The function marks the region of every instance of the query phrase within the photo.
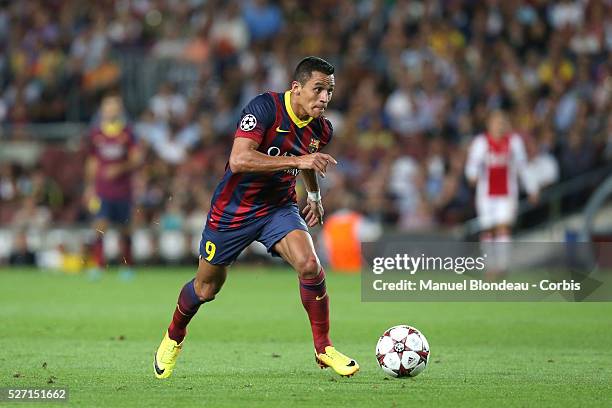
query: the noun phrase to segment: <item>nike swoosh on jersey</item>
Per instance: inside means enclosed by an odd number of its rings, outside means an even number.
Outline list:
[[[326,293],[322,296],[316,296],[315,299],[317,301],[319,301],[323,299],[327,296],[327,293]]]
[[[277,127],[276,130],[277,132],[286,133],[290,132],[290,130],[284,130],[279,127]]]

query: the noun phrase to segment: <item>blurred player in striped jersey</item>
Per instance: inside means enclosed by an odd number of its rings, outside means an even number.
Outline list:
[[[538,199],[538,188],[536,180],[532,178],[526,170],[527,157],[523,140],[519,135],[511,131],[506,114],[502,110],[492,111],[488,119],[486,132],[475,137],[471,144],[465,169],[467,178],[476,188],[476,208],[481,232],[480,237],[485,253],[490,252],[487,261],[489,271],[494,274],[503,272],[509,267],[511,232],[517,213],[519,193],[518,179],[520,179],[528,195],[530,202],[535,203]]]
[[[225,174],[214,193],[201,241],[199,267],[195,278],[182,287],[172,321],[154,357],[154,369],[156,378],[166,378],[170,376],[183,345],[187,325],[202,304],[213,300],[225,281],[228,268],[243,250],[254,241],[262,242],[273,256],[280,256],[294,268],[298,275],[300,296],[311,324],[316,360],[322,368],[330,367],[342,376],[351,376],[360,369],[356,361],[338,352],[333,346],[329,336],[329,298],[326,291],[324,272],[307,229],[323,222],[323,210],[317,175],[324,177],[328,164],[336,164],[335,158],[319,152],[332,138],[333,131],[331,123],[322,115],[331,99],[335,85],[334,67],[318,57],[306,57],[296,67],[290,89],[283,93],[268,92],[255,97],[242,111]],[[297,176],[301,172],[308,194],[307,204],[303,211],[305,221],[301,218],[297,205],[295,186]]]
[[[87,184],[84,196],[90,209],[96,213],[93,227],[96,235],[93,247],[93,256],[95,264],[95,268],[89,271],[91,277],[96,278],[106,263],[104,255],[104,235],[110,223],[118,225],[120,229],[120,261],[122,266],[120,272],[122,277],[129,277],[132,272],[131,237],[130,222],[131,218],[132,178],[134,172],[141,164],[141,153],[136,142],[134,134],[126,123],[122,100],[118,95],[109,95],[102,99],[98,121],[91,129],[88,142],[89,148],[86,166],[86,180]]]

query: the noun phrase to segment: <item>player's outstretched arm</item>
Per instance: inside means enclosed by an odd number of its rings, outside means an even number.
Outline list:
[[[302,173],[303,179],[305,183],[308,194],[307,204],[302,211],[305,217],[305,221],[310,228],[318,224],[323,224],[323,220],[324,210],[322,204],[320,191],[317,176],[314,170],[304,170]]]
[[[297,157],[285,156],[269,156],[256,150],[259,145],[256,141],[247,138],[239,137],[235,137],[229,161],[230,170],[234,173],[257,172],[271,172],[292,169],[297,167]]]
[[[325,172],[329,163],[336,164],[336,160],[331,156],[323,153],[315,153],[302,156],[270,156],[257,151],[259,144],[255,141],[249,138],[237,137],[234,141],[229,161],[230,170],[234,173],[257,172],[270,172],[294,169],[306,170],[308,169],[315,170],[324,177]]]

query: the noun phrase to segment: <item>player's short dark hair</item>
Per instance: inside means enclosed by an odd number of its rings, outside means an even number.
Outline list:
[[[311,78],[313,72],[315,71],[323,73],[327,75],[332,75],[334,72],[334,66],[325,60],[321,58],[313,56],[308,56],[300,61],[295,70],[294,74],[293,79],[303,85]]]

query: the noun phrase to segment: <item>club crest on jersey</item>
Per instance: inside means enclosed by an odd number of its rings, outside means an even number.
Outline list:
[[[247,114],[241,119],[240,124],[240,129],[244,131],[249,131],[253,130],[256,126],[257,122],[257,120],[254,115],[250,114]]]
[[[308,152],[310,153],[314,153],[318,151],[319,149],[320,140],[318,139],[312,138],[308,147]]]

